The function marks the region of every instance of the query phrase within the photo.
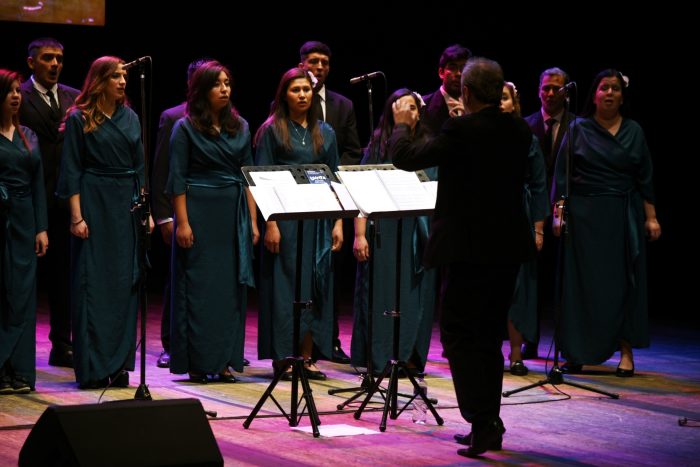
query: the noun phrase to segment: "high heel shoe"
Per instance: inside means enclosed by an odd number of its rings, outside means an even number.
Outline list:
[[[289,365],[285,359],[280,360],[272,360],[273,374],[275,377],[281,373],[280,380],[285,381],[292,381],[292,369],[291,365]]]
[[[233,383],[237,382],[237,380],[233,374],[232,374],[228,368],[227,368],[221,372],[218,373],[218,381],[224,383]]]
[[[326,380],[327,376],[319,370],[311,370],[310,367],[313,363],[310,360],[305,362],[304,368],[304,372],[307,378],[313,380]]]
[[[618,366],[616,370],[615,375],[618,377],[633,377],[635,373],[634,365],[632,369],[623,369]]]
[[[517,360],[513,362],[512,362],[509,370],[512,375],[519,376],[525,376],[527,375],[529,371],[527,367],[524,364],[522,360]]]
[[[193,372],[189,372],[189,381],[194,383],[203,384],[207,384],[209,381],[207,375],[205,374]]]

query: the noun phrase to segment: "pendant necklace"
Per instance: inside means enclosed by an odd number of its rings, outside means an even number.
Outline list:
[[[292,127],[298,136],[301,140],[301,144],[305,147],[305,139],[308,130],[307,127],[304,127],[304,132],[303,136],[300,134],[296,127],[298,125],[294,121],[290,120]]]

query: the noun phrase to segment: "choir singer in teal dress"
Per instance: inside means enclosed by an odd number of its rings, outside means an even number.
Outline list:
[[[210,61],[199,67],[190,80],[187,101],[187,115],[175,123],[170,142],[170,170],[168,190],[173,197],[176,224],[173,246],[173,270],[170,370],[174,374],[189,373],[190,381],[207,383],[209,374],[217,374],[219,381],[230,383],[237,381],[229,368],[242,372],[247,298],[247,288],[254,286],[252,262],[254,245],[258,239],[255,204],[246,186],[240,167],[253,164],[250,131],[247,123],[230,103],[231,75],[229,70],[218,62]]]
[[[586,118],[578,120],[572,124],[558,154],[555,172],[555,198],[557,202],[553,225],[555,236],[561,232],[561,196],[565,194],[567,147],[571,145],[571,173],[567,223],[567,237],[564,244],[561,331],[560,339],[562,352],[567,360],[566,370],[579,372],[581,365],[603,363],[619,349],[621,354],[616,376],[631,377],[635,371],[632,348],[649,347],[646,263],[646,240],[655,241],[661,234],[661,228],[656,216],[652,183],[652,163],[644,134],[639,124],[620,113],[627,96],[628,79],[616,70],[608,69],[598,74],[594,80],[587,102]]]
[[[36,278],[37,256],[44,256],[48,249],[47,224],[47,213],[42,164],[37,137],[33,131],[19,124],[18,115],[22,97],[20,90],[20,76],[17,72],[0,69],[0,394],[25,394],[34,389],[36,377],[35,356],[36,338]]]
[[[120,58],[105,56],[93,62],[74,106],[67,112],[58,195],[69,200],[71,215],[72,252],[71,301],[76,379],[81,389],[99,388],[109,384],[120,387],[128,386],[129,377],[125,370],[134,370],[139,275],[138,244],[141,212],[133,209],[144,184],[144,156],[139,118],[127,104],[125,92],[127,73]]]
[[[300,353],[306,359],[305,370],[309,378],[322,380],[327,378],[311,360],[312,347],[314,343],[324,357],[330,359],[332,350],[333,330],[333,279],[331,265],[331,251],[337,251],[342,245],[342,220],[303,220],[303,251],[301,277],[296,277],[297,221],[266,221],[260,276],[258,350],[260,359],[272,358],[276,371],[284,371],[274,363],[292,354],[293,303],[295,299],[295,280],[301,280],[301,301],[313,300],[313,308],[302,311]],[[311,105],[313,88],[309,75],[298,67],[285,72],[280,81],[269,117],[256,133],[256,166],[277,165],[326,164],[334,173],[337,169],[338,159],[335,134],[331,127],[319,119]],[[285,380],[292,379],[288,368],[283,376]]]
[[[354,322],[351,352],[351,363],[355,366],[365,367],[367,363],[367,328],[369,285],[369,273],[368,260],[372,255],[374,279],[373,290],[372,362],[375,370],[380,373],[392,357],[393,319],[383,315],[384,311],[396,310],[396,276],[398,221],[394,219],[378,219],[376,230],[381,240],[375,243],[374,251],[369,251],[367,218],[356,218],[355,223],[355,235],[353,251],[358,262],[354,298]],[[399,308],[401,313],[399,349],[399,360],[407,362],[407,367],[415,372],[424,372],[431,338],[437,288],[437,273],[435,269],[427,270],[422,265],[423,249],[428,237],[429,220],[427,216],[402,218],[400,289],[400,301]],[[422,101],[418,95],[404,88],[393,92],[387,100],[377,128],[362,160],[362,164],[380,164],[391,163],[385,146],[394,128],[392,105],[397,101],[407,101],[417,116],[420,112]],[[437,167],[424,169],[431,180],[437,180]],[[419,138],[424,134],[419,120],[412,130]]]

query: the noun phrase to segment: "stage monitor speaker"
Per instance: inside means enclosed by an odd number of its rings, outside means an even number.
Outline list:
[[[19,466],[223,466],[223,459],[199,399],[174,399],[157,401],[122,401],[93,404],[48,407],[39,419],[26,440],[19,454]]]

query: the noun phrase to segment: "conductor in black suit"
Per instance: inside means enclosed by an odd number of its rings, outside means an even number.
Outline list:
[[[426,142],[412,142],[410,122],[415,118],[405,104],[394,103],[395,128],[389,142],[391,158],[397,167],[412,171],[438,165],[440,171],[437,200],[424,259],[426,267],[443,267],[442,290],[441,340],[449,362],[461,415],[472,424],[472,434],[455,437],[463,444],[470,444],[469,449],[459,449],[458,454],[473,457],[491,449],[499,449],[505,429],[499,416],[504,362],[501,350],[503,332],[520,264],[535,257],[535,247],[523,206],[522,195],[532,134],[524,120],[499,110],[504,80],[501,68],[496,62],[482,58],[472,58],[466,62],[461,78],[465,115],[447,120],[438,135]]]
[[[356,118],[352,101],[345,97],[328,89],[325,85],[330,69],[331,50],[326,44],[316,41],[306,41],[300,49],[300,60],[299,67],[312,73],[318,82],[314,89],[313,105],[320,106],[322,119],[332,127],[336,135],[338,153],[340,160],[340,165],[355,165],[360,163],[361,155],[361,149],[356,127]],[[333,254],[334,273],[334,316],[333,353],[330,360],[339,363],[349,363],[350,359],[343,350],[339,337],[338,314],[338,299],[341,285],[346,276],[341,271],[351,271],[345,266],[354,261],[352,253],[352,242],[345,242],[341,250]],[[354,238],[353,221],[347,218],[343,223],[344,238]]]
[[[541,109],[525,118],[532,131],[538,138],[544,156],[547,181],[547,189],[551,191],[553,174],[557,155],[562,141],[570,122],[574,120],[575,115],[565,110],[566,95],[562,88],[569,82],[569,76],[565,71],[556,67],[544,70],[541,74],[539,81],[539,96],[541,103]],[[538,256],[538,302],[537,311],[540,318],[553,308],[554,294],[556,254],[558,247],[558,239],[552,235],[551,224],[551,217],[548,217],[543,228],[544,234],[543,248]],[[538,357],[538,351],[539,331],[535,342],[526,342],[523,346],[522,353],[523,359],[533,359]]]
[[[31,78],[21,84],[22,101],[19,117],[22,124],[34,130],[38,138],[42,160],[47,199],[48,217],[48,234],[51,240],[51,251],[39,261],[39,283],[47,288],[50,313],[50,329],[49,338],[52,344],[49,359],[49,365],[73,368],[73,360],[69,301],[70,241],[70,215],[67,205],[55,196],[61,154],[63,143],[63,133],[58,130],[66,111],[74,102],[79,93],[77,89],[57,83],[63,67],[63,45],[54,38],[40,38],[31,42],[28,47],[27,65],[32,71]]]

